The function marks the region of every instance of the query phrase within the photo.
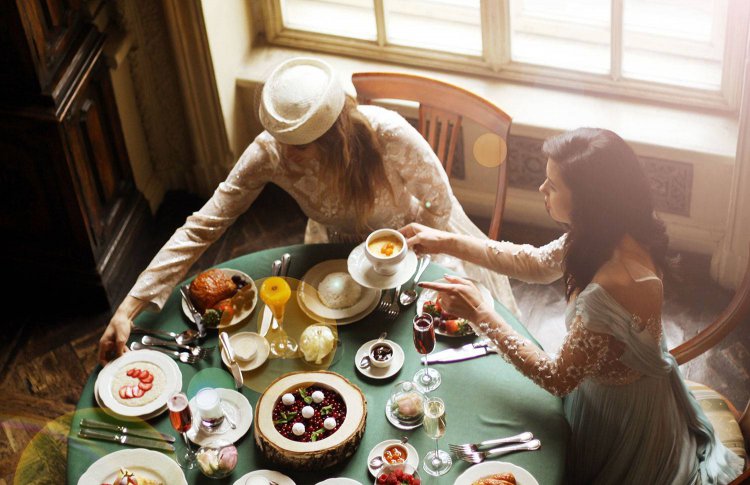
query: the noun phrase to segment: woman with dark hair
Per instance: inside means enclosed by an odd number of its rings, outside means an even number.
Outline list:
[[[361,242],[372,230],[384,227],[397,228],[414,221],[443,229],[486,238],[469,219],[454,196],[439,160],[425,139],[398,113],[376,106],[360,106],[344,89],[330,65],[319,59],[302,57],[287,60],[275,68],[264,85],[259,105],[259,118],[265,129],[247,148],[229,174],[202,209],[189,217],[157,254],[118,308],[100,340],[99,359],[102,364],[125,352],[133,321],[144,309],[158,311],[195,261],[252,204],[267,182],[275,183],[291,195],[309,218],[305,236],[305,243],[340,242]],[[489,287],[497,298],[513,310],[517,310],[507,278],[477,266],[464,265],[463,270]]]
[[[548,157],[545,182],[540,187],[548,213],[568,230],[561,238],[541,248],[504,242],[482,241],[413,224],[402,228],[410,246],[421,252],[447,253],[529,282],[548,283],[563,277],[568,305],[565,317],[569,331],[557,356],[551,356],[513,330],[482,298],[475,286],[464,278],[446,276],[448,283],[421,283],[423,287],[437,290],[442,307],[448,312],[470,320],[477,334],[488,338],[499,354],[537,384],[555,395],[565,396],[564,407],[572,431],[567,468],[570,484],[659,484],[728,483],[742,472],[742,460],[717,441],[709,421],[683,382],[676,362],[668,351],[662,335],[661,314],[668,239],[663,223],[655,216],[648,183],[636,156],[627,144],[611,130],[582,128],[547,139],[542,150]]]

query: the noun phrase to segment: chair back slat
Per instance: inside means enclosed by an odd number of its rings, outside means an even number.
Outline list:
[[[418,130],[428,142],[440,160],[446,172],[450,175],[455,158],[457,141],[464,118],[470,119],[507,142],[512,119],[502,110],[482,97],[456,86],[437,80],[414,75],[395,73],[369,72],[371,73],[355,73],[352,77],[359,102],[365,104],[375,100],[403,100],[419,103],[419,119]],[[488,237],[497,240],[501,226],[507,188],[507,163],[502,163],[498,170],[497,190]]]

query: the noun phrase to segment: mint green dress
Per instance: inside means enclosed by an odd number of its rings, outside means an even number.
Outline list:
[[[742,472],[743,461],[715,438],[712,426],[695,399],[686,387],[676,362],[665,346],[663,339],[657,340],[647,331],[638,331],[631,314],[602,287],[591,283],[567,309],[566,320],[570,324],[577,316],[589,331],[610,335],[626,346],[619,359],[623,364],[643,375],[635,381],[624,385],[604,385],[586,378],[565,399],[565,412],[572,430],[572,436],[567,472],[570,482],[576,484],[722,484],[729,483]]]

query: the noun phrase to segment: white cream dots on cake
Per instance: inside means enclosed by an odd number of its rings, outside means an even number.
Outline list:
[[[314,391],[311,396],[314,403],[321,403],[324,399],[324,393],[321,391]]]
[[[297,436],[302,436],[305,432],[305,427],[303,423],[298,422],[293,425],[292,430],[293,434]]]
[[[293,394],[289,393],[285,393],[282,397],[282,403],[287,406],[290,406],[294,404],[295,400]]]
[[[302,408],[301,413],[303,417],[304,418],[308,419],[313,417],[315,413],[314,408],[310,406],[306,406]]]
[[[323,425],[325,429],[330,430],[336,427],[336,422],[335,418],[331,417],[327,417],[324,421]]]

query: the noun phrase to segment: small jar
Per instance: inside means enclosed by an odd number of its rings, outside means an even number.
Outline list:
[[[424,414],[423,404],[424,406],[425,396],[412,381],[402,381],[395,384],[392,390],[389,402],[389,410],[390,416],[403,426],[414,427],[419,426],[422,422]]]
[[[237,465],[237,448],[231,443],[224,440],[214,440],[201,447],[196,453],[196,458],[199,468],[204,475],[213,479],[220,479],[230,475]]]

